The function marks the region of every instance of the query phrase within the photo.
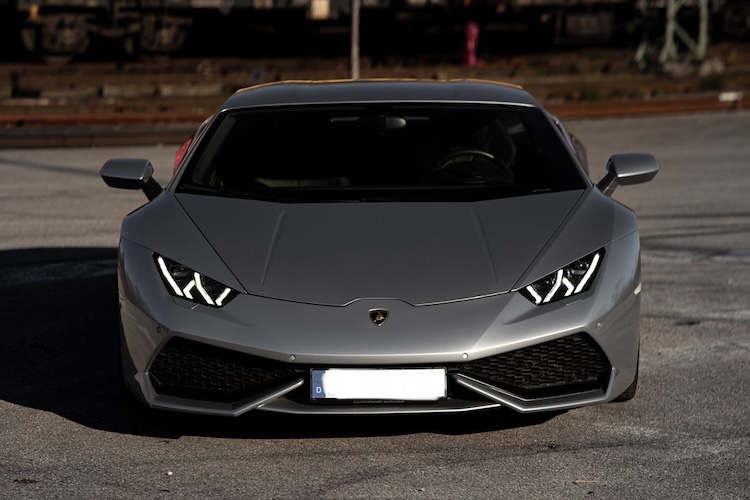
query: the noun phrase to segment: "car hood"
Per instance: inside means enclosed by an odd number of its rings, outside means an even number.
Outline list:
[[[583,190],[465,203],[344,203],[290,204],[179,193],[176,198],[207,241],[248,293],[271,298],[325,305],[344,305],[361,298],[394,298],[416,305],[447,302],[509,291],[530,266],[582,196]]]

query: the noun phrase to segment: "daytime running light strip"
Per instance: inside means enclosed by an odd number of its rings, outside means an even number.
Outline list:
[[[223,292],[215,301],[216,306],[222,306],[223,304],[224,299],[231,293],[231,289],[227,287]]]
[[[575,293],[579,293],[583,289],[590,278],[596,269],[601,255],[597,252],[594,256],[587,272],[579,283],[575,290]]]
[[[211,297],[208,293],[203,286],[201,276],[198,272],[194,272],[194,282],[199,292],[208,305],[215,305]]]
[[[183,297],[184,295],[182,291],[172,277],[167,268],[166,264],[164,260],[161,256],[157,256],[157,261],[162,274],[173,290],[177,296]],[[186,293],[188,293],[188,288],[186,288]]]

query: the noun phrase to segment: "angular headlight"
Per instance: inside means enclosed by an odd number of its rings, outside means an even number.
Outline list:
[[[539,305],[552,302],[584,292],[590,287],[604,253],[602,249],[576,261],[533,283],[520,290],[521,294],[535,304]]]
[[[221,307],[226,304],[240,293],[183,265],[159,255],[154,255],[155,262],[166,288],[171,295],[183,298],[199,304],[215,307]]]

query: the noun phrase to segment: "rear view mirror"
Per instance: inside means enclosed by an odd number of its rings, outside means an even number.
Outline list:
[[[100,170],[100,175],[107,185],[111,187],[125,189],[142,189],[150,201],[161,193],[163,189],[153,178],[154,169],[150,162],[144,159],[113,159],[107,161]]]
[[[610,196],[619,185],[629,185],[649,182],[656,176],[660,169],[660,164],[652,154],[648,153],[620,153],[611,156],[606,166],[607,174],[596,185],[605,195]]]

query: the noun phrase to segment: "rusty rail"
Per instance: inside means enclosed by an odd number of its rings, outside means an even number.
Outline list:
[[[57,114],[0,114],[0,148],[57,147],[163,144],[179,144],[194,131],[198,124],[206,118],[206,113],[173,111],[160,113],[142,112],[75,113]],[[740,109],[750,109],[750,96],[726,102],[721,101],[716,95],[702,97],[636,101],[619,101],[548,104],[546,108],[562,119],[574,119],[654,115],[700,112],[729,112]]]

